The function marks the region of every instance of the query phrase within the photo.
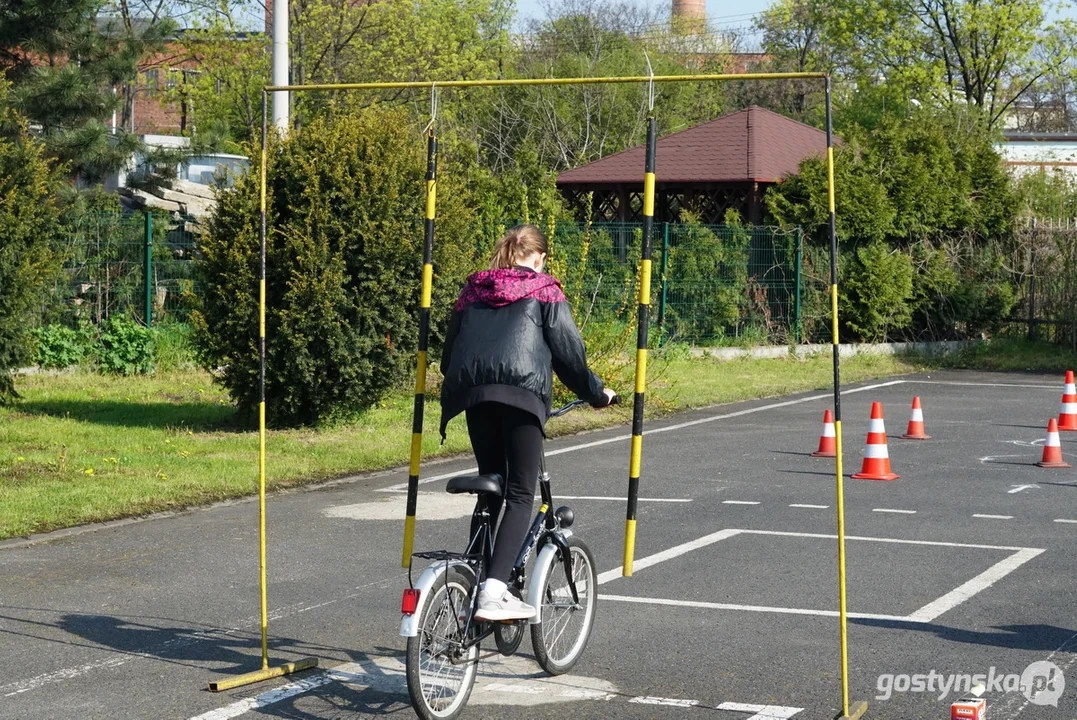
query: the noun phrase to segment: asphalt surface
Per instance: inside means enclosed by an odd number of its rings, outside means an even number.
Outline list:
[[[518,656],[504,660],[488,647],[467,718],[532,718],[831,718],[842,709],[834,461],[807,457],[816,447],[829,394],[820,392],[718,407],[647,424],[634,576],[620,578],[628,452],[627,427],[549,442],[554,493],[576,509],[576,531],[594,549],[603,580],[594,635],[581,662],[569,675],[548,679],[534,663],[528,639]],[[205,690],[208,681],[260,668],[256,503],[245,502],[21,544],[0,543],[0,718],[28,720],[119,718],[412,718],[403,675],[404,639],[398,636],[400,596],[408,575],[400,566],[405,468],[309,491],[272,496],[269,502],[270,664],[314,655],[322,669],[217,694]],[[1066,679],[1029,698],[1013,677],[991,684],[986,695],[990,719],[1077,719],[1077,473],[1037,468],[1047,420],[1058,412],[1063,378],[1054,375],[945,372],[849,386],[842,400],[845,474],[859,471],[871,401],[884,402],[892,467],[902,478],[892,482],[845,480],[850,697],[869,702],[867,717],[906,720],[947,718],[961,692],[941,690],[953,675],[1019,676],[1034,662],[1051,662]],[[458,548],[466,534],[468,508],[434,480],[421,487],[416,549]],[[929,441],[901,441],[913,395],[922,397]],[[423,465],[424,480],[470,469],[469,459]],[[1063,452],[1071,463],[1077,456],[1077,433],[1062,433]]]

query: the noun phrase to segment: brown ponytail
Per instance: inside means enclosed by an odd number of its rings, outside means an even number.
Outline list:
[[[547,239],[536,226],[529,224],[523,224],[510,229],[495,245],[489,268],[494,269],[511,268],[519,262],[535,253],[548,254]]]

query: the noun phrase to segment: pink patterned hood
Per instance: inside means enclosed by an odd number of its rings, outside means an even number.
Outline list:
[[[524,298],[533,298],[541,302],[560,302],[565,300],[559,281],[552,276],[523,268],[508,268],[483,271],[470,275],[455,305],[455,310],[462,310],[471,303],[481,302],[496,308],[504,307]]]

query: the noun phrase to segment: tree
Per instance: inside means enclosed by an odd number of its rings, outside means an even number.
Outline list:
[[[52,200],[57,177],[44,156],[43,148],[29,133],[27,120],[7,107],[8,85],[0,80],[0,404],[8,404],[17,397],[10,371],[27,364],[30,357],[28,329],[32,326],[43,292],[55,265],[48,244],[56,227],[57,213]]]
[[[274,425],[312,424],[367,409],[414,368],[421,266],[424,156],[417,132],[400,132],[408,126],[405,111],[371,108],[360,113],[316,120],[269,149],[268,165],[267,368],[267,416]],[[257,297],[259,173],[247,173],[223,196],[201,244],[199,281],[204,289],[202,309],[191,315],[202,359],[207,368],[220,369],[220,380],[245,412],[258,407]],[[457,186],[452,168],[447,168],[440,186],[434,286],[432,347],[436,348],[461,279],[475,267],[478,239],[465,189]]]
[[[707,34],[687,34],[671,25],[667,15],[614,0],[568,0],[547,8],[547,17],[531,23],[517,50],[503,66],[506,75],[517,78],[646,75],[648,63],[658,76],[725,71],[727,39]],[[576,167],[642,142],[646,131],[649,100],[646,84],[632,85],[588,85],[514,88],[496,92],[475,122],[485,161],[498,172],[512,165],[519,146],[534,148],[541,165],[552,171]],[[716,117],[722,106],[722,89],[716,84],[680,83],[657,86],[654,111],[664,135]]]
[[[175,26],[160,13],[164,2],[148,0],[9,0],[0,12],[0,67],[12,85],[7,101],[29,119],[31,129],[42,138],[49,153],[68,168],[72,175],[92,183],[122,166],[139,145],[138,141],[121,130],[112,135],[106,124],[113,112],[129,112],[140,58],[159,49]],[[148,14],[135,16],[139,10]]]
[[[949,111],[922,109],[908,117],[887,115],[870,131],[855,125],[846,127],[835,155],[836,210],[839,237],[852,244],[881,240],[900,246],[948,234],[966,234],[982,239],[1003,237],[1010,231],[1017,203],[1011,182],[992,143],[992,137],[966,118],[954,119]],[[821,242],[828,219],[828,211],[825,162],[819,157],[802,162],[800,172],[768,190],[764,200],[772,223],[802,225]]]
[[[261,137],[261,90],[270,80],[269,37],[261,33],[243,31],[243,11],[249,3],[232,0],[221,0],[209,8],[203,8],[192,16],[193,27],[182,35],[180,42],[188,55],[197,61],[197,69],[193,71],[172,71],[177,76],[165,94],[171,101],[185,104],[188,116],[188,132],[196,144],[218,152],[244,151],[243,144],[256,145]]]
[[[1042,0],[837,0],[828,3],[827,40],[839,49],[849,69],[861,80],[880,76],[919,101],[952,105],[957,102],[979,110],[988,126],[993,128],[1041,79],[1059,70],[1075,50],[1074,23],[1070,20],[1047,21]],[[1072,7],[1072,2],[1057,2],[1060,7]]]

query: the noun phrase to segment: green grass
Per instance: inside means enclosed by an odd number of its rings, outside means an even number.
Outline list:
[[[16,386],[24,398],[15,408],[0,408],[0,539],[86,523],[133,516],[249,495],[257,491],[257,434],[246,419],[238,417],[226,394],[213,384],[210,375],[193,369],[178,369],[148,377],[120,378],[85,372],[19,377]],[[266,461],[271,490],[407,463],[413,397],[404,389],[348,424],[319,429],[270,431]],[[681,350],[654,353],[648,397],[650,415],[830,387],[833,369],[829,355],[805,359],[722,361],[690,358]],[[968,366],[995,369],[1060,369],[1074,365],[1073,356],[1048,346],[1010,347],[995,341],[986,352],[974,350],[942,361],[886,356],[858,356],[841,362],[844,383],[944,366]],[[435,403],[427,406],[424,458],[469,452],[464,421],[455,419],[443,446],[437,433],[438,409]],[[630,403],[610,410],[577,412],[549,424],[551,434],[567,433],[630,422]],[[617,388],[630,397],[631,382],[623,377]]]

